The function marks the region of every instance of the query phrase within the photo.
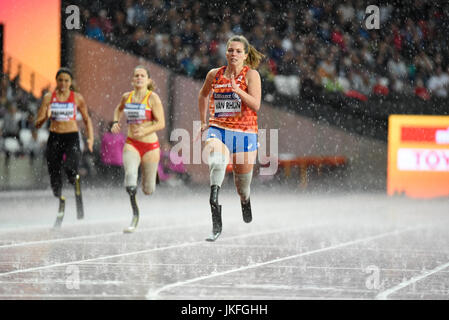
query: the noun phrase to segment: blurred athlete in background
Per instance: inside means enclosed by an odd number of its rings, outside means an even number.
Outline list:
[[[119,121],[124,113],[126,115],[128,126],[128,130],[127,139],[123,149],[123,162],[125,173],[125,184],[126,190],[130,197],[133,214],[131,225],[124,230],[125,234],[135,231],[139,220],[139,211],[136,200],[139,165],[142,169],[142,187],[143,191],[147,196],[155,192],[157,174],[160,157],[160,145],[156,132],[165,127],[165,121],[162,103],[158,95],[153,91],[154,87],[148,70],[142,66],[137,66],[134,70],[132,81],[133,91],[124,93],[120,102],[114,112],[113,125],[110,132],[119,133],[121,129]]]
[[[79,135],[79,131],[76,119],[77,111],[81,114],[84,124],[87,130],[87,146],[90,152],[93,152],[94,137],[92,124],[86,103],[83,97],[80,93],[75,92],[72,84],[73,78],[72,72],[66,68],[60,68],[56,75],[56,79],[57,85],[55,91],[47,93],[44,97],[36,118],[35,125],[38,130],[49,118],[50,120],[49,135],[47,144],[46,153],[47,164],[50,177],[51,186],[54,196],[59,199],[59,209],[57,218],[54,227],[60,227],[64,216],[65,206],[65,198],[62,194],[62,172],[64,168],[69,181],[74,186],[77,212],[77,218],[81,220],[84,216],[84,211],[82,199],[80,179],[78,171],[81,155]]]

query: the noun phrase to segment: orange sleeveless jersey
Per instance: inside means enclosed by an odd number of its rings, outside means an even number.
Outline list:
[[[257,113],[246,105],[236,93],[232,92],[231,80],[223,77],[224,73],[226,69],[226,65],[217,71],[214,81],[212,83],[212,93],[210,98],[209,109],[210,114],[209,121],[209,125],[225,129],[236,131],[256,133],[258,132]],[[237,77],[236,82],[239,87],[246,92],[248,92],[248,88],[246,82],[246,75],[250,68],[245,65]]]

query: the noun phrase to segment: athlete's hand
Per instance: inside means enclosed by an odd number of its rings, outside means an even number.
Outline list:
[[[94,142],[93,139],[87,139],[88,150],[92,153],[93,153],[93,146]]]
[[[111,129],[111,132],[115,134],[120,133],[121,129],[120,125],[117,121],[117,123],[114,123]]]
[[[240,89],[239,87],[236,83],[235,78],[235,74],[232,74],[231,77],[231,84],[233,92],[234,92],[238,93],[236,92]]]
[[[199,140],[200,138],[201,140],[202,134],[208,127],[208,125],[204,123],[202,124],[201,125],[200,130],[198,132],[196,136],[193,141],[195,142]]]

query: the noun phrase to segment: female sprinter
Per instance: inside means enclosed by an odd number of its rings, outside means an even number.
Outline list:
[[[93,152],[94,137],[92,123],[88,113],[88,109],[84,99],[81,94],[74,92],[72,84],[73,78],[72,72],[66,68],[60,68],[57,72],[56,76],[57,86],[55,91],[47,93],[43,98],[35,123],[36,128],[40,128],[50,118],[50,132],[47,144],[46,155],[48,169],[50,177],[51,188],[55,197],[59,198],[59,210],[54,227],[56,228],[61,226],[64,215],[65,207],[65,198],[62,194],[62,171],[64,166],[69,182],[75,187],[75,193],[77,213],[77,219],[83,219],[84,213],[81,192],[80,177],[78,173],[78,169],[81,157],[80,145],[78,127],[76,119],[77,111],[80,111],[88,136],[87,143],[89,151]]]
[[[258,144],[257,133],[258,133],[257,114],[260,108],[261,98],[261,81],[259,73],[255,70],[264,56],[248,43],[247,39],[242,36],[233,36],[228,40],[226,53],[227,65],[222,67],[210,70],[199,93],[198,103],[201,121],[201,131],[208,129],[206,144],[210,176],[210,201],[212,217],[212,234],[206,241],[215,241],[222,232],[221,206],[218,202],[218,194],[226,172],[226,168],[232,155],[234,182],[241,201],[243,220],[247,223],[251,222],[252,218],[250,199],[250,185],[252,178],[253,166],[256,160]],[[209,106],[209,126],[206,122],[207,110]]]
[[[124,229],[124,233],[129,233],[134,232],[137,226],[139,218],[139,210],[136,202],[136,198],[138,178],[138,171],[140,164],[142,168],[142,186],[143,192],[147,195],[152,194],[155,190],[158,165],[160,158],[160,146],[156,132],[165,127],[165,121],[162,103],[158,95],[153,92],[153,82],[150,78],[149,70],[142,66],[137,66],[134,70],[132,81],[133,91],[124,93],[120,102],[114,112],[113,125],[110,132],[119,133],[121,129],[119,121],[124,113],[126,117],[128,125],[128,133],[126,142],[123,149],[123,162],[125,173],[125,184],[126,190],[129,195],[133,212],[133,218],[130,226]]]

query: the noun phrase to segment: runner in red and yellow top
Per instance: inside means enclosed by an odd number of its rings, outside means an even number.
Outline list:
[[[160,147],[157,132],[165,127],[165,122],[163,108],[160,98],[153,90],[153,82],[150,78],[149,70],[142,66],[137,66],[134,70],[132,82],[134,90],[123,94],[121,101],[114,111],[114,117],[111,132],[115,133],[119,133],[121,129],[119,121],[124,113],[126,115],[128,127],[128,136],[123,151],[123,161],[125,172],[125,186],[130,198],[133,211],[133,218],[130,226],[123,231],[127,233],[133,232],[137,226],[139,218],[139,211],[137,206],[136,199],[139,166],[141,165],[142,169],[142,186],[143,192],[147,195],[152,194],[155,190],[158,165],[160,158]]]
[[[218,193],[225,176],[226,168],[230,160],[232,160],[235,185],[241,201],[243,220],[248,223],[252,220],[250,197],[250,185],[252,178],[253,167],[256,159],[258,145],[257,134],[258,130],[257,121],[257,113],[260,109],[261,97],[261,81],[259,73],[255,70],[264,56],[248,43],[247,39],[242,36],[233,36],[228,40],[226,54],[227,66],[210,70],[207,75],[199,94],[198,104],[201,120],[201,131],[208,129],[206,146],[209,157],[210,184],[211,186],[210,201],[212,217],[212,234],[206,241],[215,241],[221,233],[222,229],[221,212],[221,207],[218,203]],[[209,125],[207,125],[207,111],[209,105]]]

